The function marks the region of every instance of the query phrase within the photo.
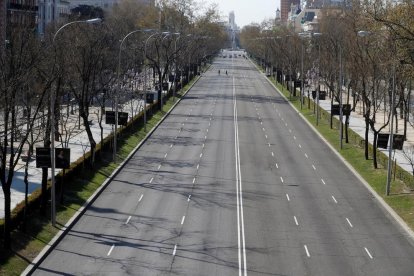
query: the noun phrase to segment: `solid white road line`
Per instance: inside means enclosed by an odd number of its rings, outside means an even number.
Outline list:
[[[333,195],[332,198],[336,204],[337,203],[338,203],[335,197]]]
[[[294,216],[294,220],[296,225],[299,226],[298,221],[296,217],[297,216]]]
[[[138,201],[138,202],[142,202],[141,201],[143,197],[143,194],[142,193]]]
[[[126,224],[128,224],[130,220],[132,217],[130,215],[125,223]]]
[[[288,194],[286,194],[287,200],[290,201],[290,198]]]
[[[238,240],[238,249],[239,271],[239,276],[247,276],[246,256],[245,243],[244,219],[243,208],[242,180],[241,176],[240,157],[240,151],[238,129],[237,104],[236,92],[235,85],[235,79],[233,75],[233,112],[234,125],[235,145],[236,174],[236,185],[237,207],[237,218]]]
[[[304,246],[306,253],[307,257],[310,257],[310,255],[309,251],[306,244],[305,246],[304,244]]]
[[[175,245],[173,251],[172,255],[175,256],[176,255],[177,245]]]
[[[112,252],[115,246],[114,244],[113,244],[110,249],[108,253],[107,252],[107,256],[111,256],[110,255]]]
[[[368,255],[372,260],[373,258],[373,257],[369,251],[365,246],[364,248],[365,250]]]
[[[185,216],[183,216],[181,221],[181,225],[183,225],[185,220]]]
[[[353,228],[353,226],[349,219],[347,217],[346,219],[351,228]]]

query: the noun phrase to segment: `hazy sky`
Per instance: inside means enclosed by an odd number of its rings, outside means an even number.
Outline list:
[[[207,5],[211,3],[217,3],[221,14],[227,17],[230,11],[234,11],[236,24],[240,27],[247,25],[253,22],[256,23],[261,23],[265,19],[274,18],[277,7],[280,9],[280,0],[196,0]]]

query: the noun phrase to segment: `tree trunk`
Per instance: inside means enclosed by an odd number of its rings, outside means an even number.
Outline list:
[[[4,220],[4,243],[3,245],[5,249],[10,249],[11,247],[11,226],[10,228],[11,220],[11,198],[10,185],[7,184],[9,183],[2,183],[2,185],[4,196],[4,210],[5,208],[4,215],[5,215]]]
[[[349,117],[351,116],[346,116],[345,125],[345,142],[348,143],[349,143],[349,134],[348,130],[349,124]]]
[[[80,116],[82,117],[85,129],[85,130],[87,134],[91,149],[91,164],[92,168],[94,166],[94,162],[96,143],[93,137],[88,120],[88,117],[86,113],[82,111]]]
[[[374,132],[373,149],[373,164],[375,169],[379,168],[378,167],[377,158],[377,142],[378,132],[376,131]]]
[[[47,190],[48,171],[48,168],[42,168],[42,175],[41,194],[41,200],[40,213],[44,216],[46,216],[47,210],[48,197]]]
[[[368,140],[369,136],[369,123],[368,116],[366,113],[365,124],[365,139],[364,143],[365,155],[365,159],[368,160],[369,158],[369,144]]]

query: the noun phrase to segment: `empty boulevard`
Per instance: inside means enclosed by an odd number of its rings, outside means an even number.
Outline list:
[[[289,104],[242,53],[225,51],[214,63],[132,158],[56,247],[37,268],[35,275],[59,274],[64,275],[412,275],[414,270],[414,248],[403,232],[388,216],[356,176],[342,162]]]

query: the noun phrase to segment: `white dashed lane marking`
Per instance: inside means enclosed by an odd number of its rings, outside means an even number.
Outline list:
[[[298,220],[297,220],[296,216],[294,216],[294,220],[296,225],[299,226]]]
[[[347,217],[346,220],[351,228],[353,228],[353,226],[349,219]]]
[[[304,244],[304,246],[306,253],[307,257],[310,257],[310,255],[309,251],[306,244],[305,246]]]
[[[107,256],[110,256],[115,246],[114,244],[113,244],[110,249],[108,253],[107,252]]]
[[[365,246],[364,248],[365,250],[368,255],[372,260],[373,258],[373,257],[369,251]]]

